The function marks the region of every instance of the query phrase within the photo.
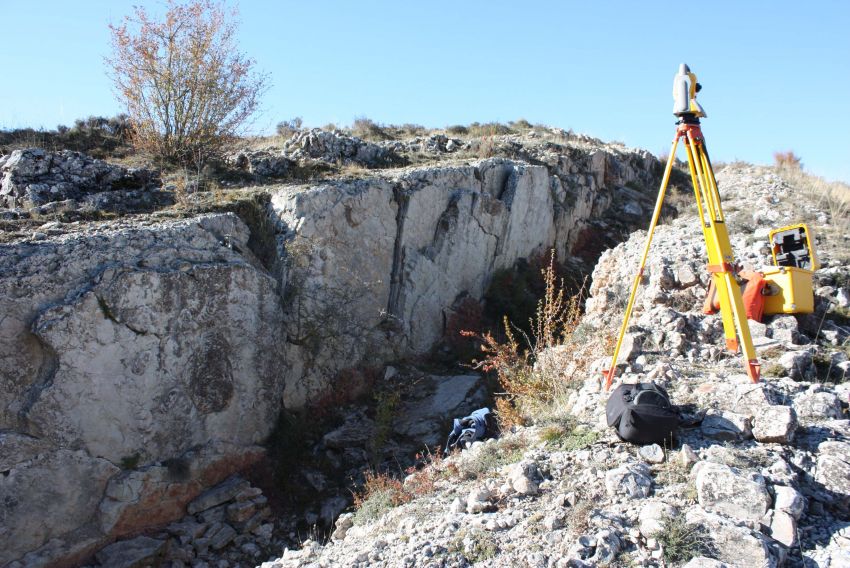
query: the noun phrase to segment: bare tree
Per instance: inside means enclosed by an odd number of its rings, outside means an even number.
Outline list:
[[[113,52],[107,59],[118,97],[125,105],[132,124],[132,140],[136,147],[168,162],[185,164],[190,160],[199,167],[209,156],[214,155],[237,134],[257,108],[267,84],[267,76],[254,71],[255,61],[236,50],[236,12],[213,0],[194,0],[184,4],[169,0],[163,20],[154,20],[140,7],[135,7],[134,15],[125,17],[120,25],[110,25]]]

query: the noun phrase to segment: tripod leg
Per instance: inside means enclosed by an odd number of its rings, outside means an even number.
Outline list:
[[[639,286],[650,248],[655,228],[659,219],[667,186],[669,182],[679,140],[678,134],[674,139],[657,198],[655,207],[648,231],[647,238],[641,259],[638,271],[633,282],[623,322],[620,329],[610,368],[603,372],[606,377],[605,388],[607,392],[613,380],[619,353],[632,311],[637,290]]]
[[[720,312],[727,349],[737,352],[738,346],[737,333],[729,301],[729,290],[722,277],[713,271],[711,267],[722,266],[726,260],[720,252],[721,248],[716,245],[715,212],[711,204],[711,199],[707,180],[708,176],[704,169],[700,143],[688,135],[686,146],[689,168],[691,175],[694,192],[707,251],[709,269],[721,308]],[[731,264],[731,251],[728,263]],[[730,247],[726,249],[732,251]]]
[[[735,278],[734,269],[734,258],[725,223],[722,217],[719,194],[707,154],[701,142],[696,142],[689,136],[692,151],[696,169],[702,173],[698,180],[705,183],[700,187],[708,202],[713,203],[714,214],[704,226],[709,259],[709,270],[717,288],[727,345],[730,350],[737,351],[740,344],[744,358],[745,367],[752,382],[759,382],[759,365],[753,345],[740,288]]]

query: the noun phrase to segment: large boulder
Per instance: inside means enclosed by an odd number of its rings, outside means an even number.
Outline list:
[[[281,338],[274,330],[284,327],[277,283],[250,254],[248,228],[233,214],[203,216],[190,220],[131,226],[121,222],[41,241],[0,246],[0,372],[3,381],[0,396],[0,444],[4,474],[0,486],[14,520],[0,527],[0,548],[7,562],[33,550],[38,558],[74,557],[103,540],[180,517],[183,505],[205,488],[261,456],[258,446],[275,424],[284,391]]]

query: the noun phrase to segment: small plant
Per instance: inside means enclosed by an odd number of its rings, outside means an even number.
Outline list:
[[[601,435],[596,431],[583,425],[578,425],[573,417],[569,416],[565,416],[560,418],[557,422],[544,427],[541,433],[541,439],[545,441],[548,445],[567,451],[582,449],[595,443]]]
[[[458,472],[463,479],[478,479],[492,475],[501,467],[521,460],[525,446],[522,441],[516,438],[503,438],[485,445],[479,449],[477,453],[465,455],[458,465]]]
[[[590,525],[590,521],[594,508],[592,499],[583,499],[575,504],[571,509],[567,521],[567,528],[571,534],[577,536],[585,533],[588,529]]]
[[[683,517],[669,517],[663,521],[661,530],[656,537],[661,545],[664,561],[671,565],[687,562],[696,556],[711,555],[714,547],[706,529],[702,525],[692,524],[687,524]]]
[[[459,136],[464,136],[469,134],[469,130],[466,126],[460,125],[453,125],[446,128],[446,132],[452,135]]]
[[[411,497],[403,488],[401,481],[385,473],[375,473],[366,471],[365,476],[365,481],[361,490],[353,493],[354,503],[356,510],[354,518],[355,524],[361,525],[369,523],[379,518],[389,510],[410,501]]]

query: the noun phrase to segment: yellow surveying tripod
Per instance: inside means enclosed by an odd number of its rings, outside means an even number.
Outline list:
[[[752,341],[740,288],[735,278],[737,271],[722,210],[720,197],[700,126],[700,117],[707,116],[695,98],[701,87],[687,65],[682,64],[673,84],[674,114],[680,118],[661,184],[637,275],[634,280],[624,318],[613,355],[611,367],[603,372],[606,380],[605,389],[609,389],[614,377],[619,353],[632,311],[637,290],[641,280],[674,162],[679,141],[684,141],[697,207],[708,255],[708,269],[717,291],[727,348],[735,353],[741,346],[746,370],[752,382],[759,382],[760,368]]]

